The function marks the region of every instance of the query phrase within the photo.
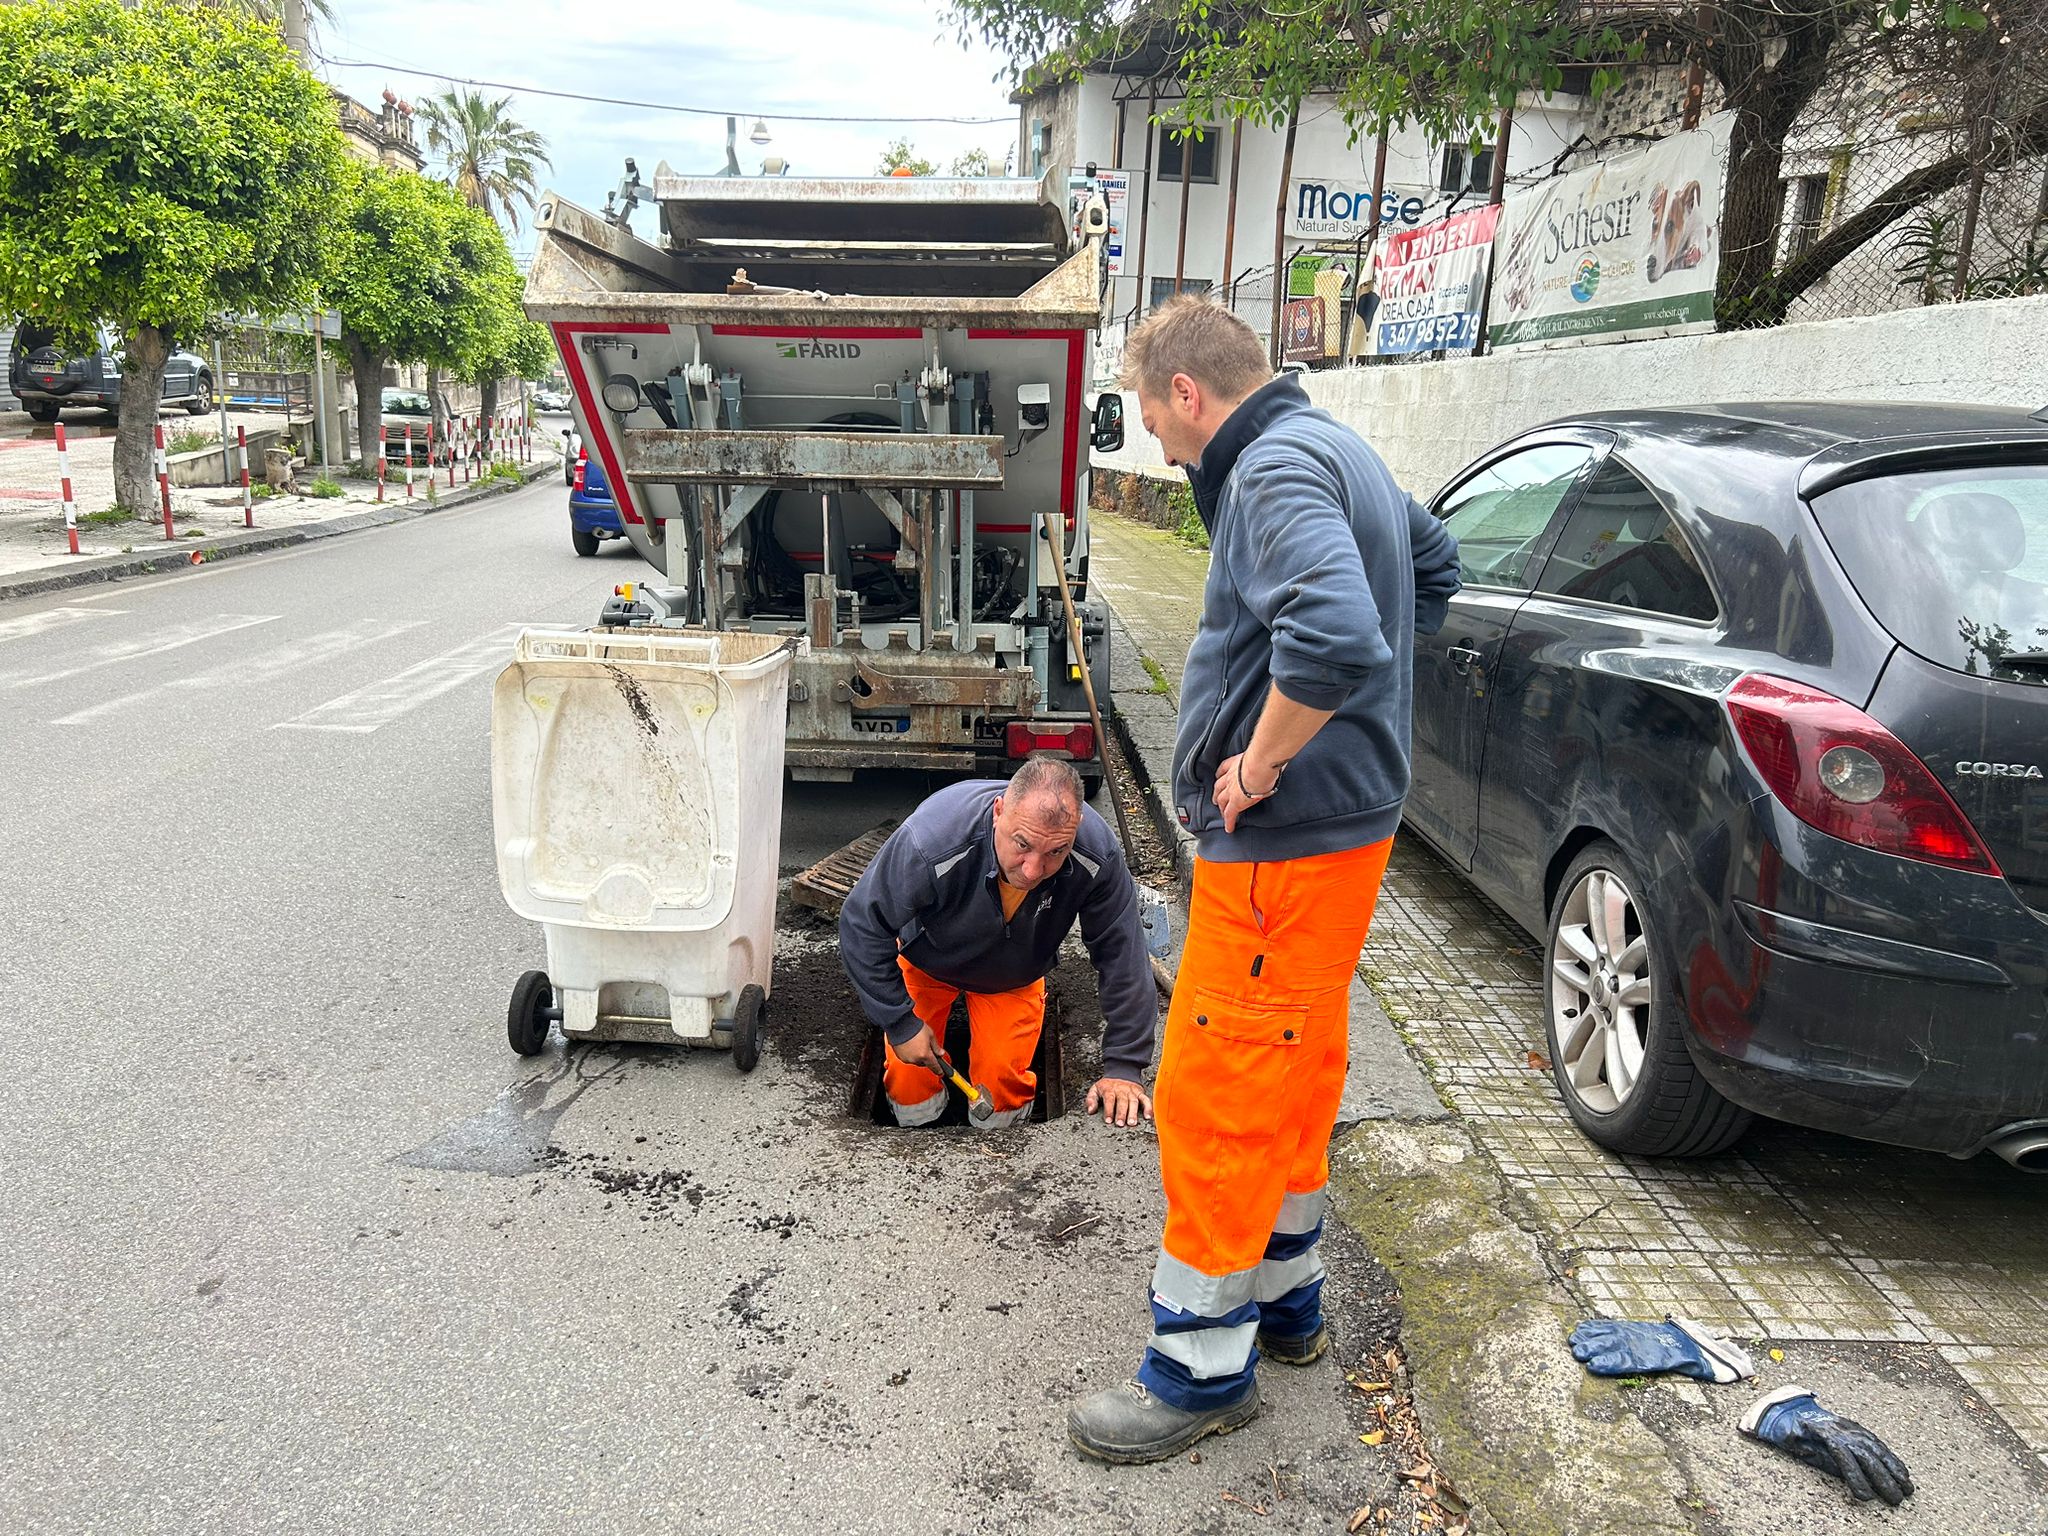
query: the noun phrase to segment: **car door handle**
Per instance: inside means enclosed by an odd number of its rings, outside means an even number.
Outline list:
[[[1482,653],[1477,649],[1465,646],[1458,646],[1447,649],[1447,656],[1454,672],[1463,675],[1469,674],[1471,668],[1482,660]]]

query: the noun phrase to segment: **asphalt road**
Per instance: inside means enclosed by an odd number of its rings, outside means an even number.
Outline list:
[[[1267,1376],[1268,1413],[1191,1464],[1112,1471],[1081,1462],[1062,1437],[1070,1396],[1126,1375],[1146,1330],[1144,1287],[1160,1213],[1151,1138],[1072,1116],[998,1137],[883,1131],[846,1118],[855,1027],[828,930],[793,928],[780,940],[774,1036],[759,1072],[741,1078],[724,1053],[596,1046],[515,1059],[502,1032],[511,981],[543,957],[539,932],[503,906],[492,862],[488,686],[519,623],[587,623],[611,582],[642,574],[625,551],[575,559],[557,484],[473,507],[173,578],[0,606],[0,977],[17,1045],[0,1087],[0,1528],[46,1532],[1074,1531],[1329,1530],[1392,1482],[1363,1449],[1339,1362]],[[793,788],[779,858],[787,871],[908,806],[921,784]],[[1097,1016],[1085,973],[1061,978],[1077,1080],[1088,1075]],[[1331,1287],[1343,1337],[1364,1337],[1357,1286]],[[1255,1520],[1223,1492],[1271,1506]]]

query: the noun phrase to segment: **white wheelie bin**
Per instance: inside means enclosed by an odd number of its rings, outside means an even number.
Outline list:
[[[492,707],[492,791],[497,863],[503,894],[514,912],[543,926],[548,968],[520,976],[508,1011],[508,1038],[515,1052],[535,1054],[557,1021],[567,1038],[729,1045],[740,1071],[753,1070],[771,976],[779,855],[787,680],[794,639],[741,632],[602,628],[587,632],[527,630],[495,685]]]

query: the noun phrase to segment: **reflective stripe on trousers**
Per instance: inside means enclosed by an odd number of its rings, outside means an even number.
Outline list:
[[[1197,858],[1187,938],[1168,1019],[1154,1110],[1169,1215],[1151,1290],[1154,1332],[1138,1377],[1157,1397],[1196,1410],[1235,1398],[1250,1378],[1256,1332],[1306,1337],[1320,1325],[1323,1270],[1319,1249],[1328,1175],[1327,1148],[1341,1098],[1347,1061],[1350,989],[1392,845],[1391,839],[1364,849],[1276,863],[1222,865]]]
[[[995,1113],[987,1119],[969,1123],[982,1130],[999,1130],[1028,1117],[1036,1096],[1036,1075],[1031,1069],[1044,1019],[1045,985],[1043,979],[1012,991],[992,994],[965,993],[970,1025],[970,1057],[963,1070],[969,1081],[984,1089]],[[939,1118],[946,1104],[946,1083],[928,1069],[903,1062],[887,1042],[883,1089],[900,1127],[926,1126]],[[898,961],[913,1008],[942,1044],[948,1019],[961,990],[935,979],[899,955]]]

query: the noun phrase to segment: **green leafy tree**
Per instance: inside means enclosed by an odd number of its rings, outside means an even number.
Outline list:
[[[1294,121],[1309,94],[1328,92],[1356,135],[1413,125],[1443,144],[1490,138],[1499,113],[1525,95],[1559,92],[1571,67],[1585,70],[1594,97],[1612,89],[1635,64],[1697,61],[1735,123],[1726,183],[1719,303],[1724,318],[1770,320],[1877,232],[1963,182],[1975,167],[1997,169],[2048,151],[2048,49],[2042,0],[1722,0],[1623,0],[1581,7],[1536,0],[1402,0],[1401,5],[1319,0],[1274,7],[1231,0],[1152,0],[1134,9],[1087,0],[948,0],[954,24],[1008,54],[1018,79],[1033,85],[1076,76],[1092,62],[1150,45],[1164,50],[1167,72],[1187,86],[1176,123],[1236,118],[1270,126]],[[1934,121],[1977,124],[1970,143],[1911,170],[1786,268],[1774,273],[1784,196],[1783,149],[1795,122],[1825,91],[1874,77],[1894,79],[1899,97],[1932,107]]]
[[[976,147],[963,152],[952,161],[949,167],[949,175],[956,177],[989,177],[1001,174],[1001,167],[985,148]]]
[[[31,316],[71,335],[108,323],[121,335],[124,402],[114,445],[115,493],[131,510],[150,504],[153,427],[167,359],[176,342],[199,339],[225,310],[277,313],[313,305],[345,152],[326,89],[290,57],[275,29],[232,11],[183,8],[158,0],[44,0],[0,7],[0,312]]]
[[[489,98],[479,91],[449,89],[419,105],[428,151],[439,156],[448,181],[466,203],[519,229],[519,208],[531,210],[536,202],[540,169],[551,166],[543,136],[509,116],[511,97]]]
[[[914,176],[930,176],[936,174],[937,167],[934,162],[918,156],[907,140],[898,138],[888,145],[880,161],[878,174],[891,175],[903,171]]]
[[[501,230],[489,216],[464,204],[449,187],[410,173],[358,165],[351,167],[348,210],[333,246],[329,298],[342,317],[342,337],[356,385],[360,450],[365,462],[375,457],[384,367],[390,361],[427,363],[463,375],[505,317],[507,301],[492,285],[492,271],[513,269]]]

